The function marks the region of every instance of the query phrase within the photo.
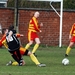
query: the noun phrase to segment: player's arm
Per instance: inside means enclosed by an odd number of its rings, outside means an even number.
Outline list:
[[[8,37],[7,41],[9,42],[13,33],[14,32],[10,31]]]
[[[3,42],[6,38],[6,35],[3,35],[2,39],[0,41],[0,47],[4,46],[3,45],[2,41]]]
[[[1,41],[0,39],[0,47],[4,46],[4,47],[8,49],[8,44],[7,46],[6,40]]]
[[[3,35],[3,36],[0,41],[2,42],[6,39],[6,35]]]
[[[69,38],[70,40],[73,35],[74,35],[75,30],[74,26],[75,28],[75,22],[72,26],[71,30],[70,31]]]
[[[6,39],[1,43],[5,46],[4,47],[8,49],[8,45],[7,44]]]
[[[38,25],[38,21],[34,18],[32,18],[33,24],[34,22],[34,27],[36,31],[40,32],[40,25]]]
[[[17,33],[16,35],[18,38],[25,35]]]
[[[74,28],[73,30],[74,26],[73,24],[72,27],[70,31],[70,35],[72,35],[73,33]]]

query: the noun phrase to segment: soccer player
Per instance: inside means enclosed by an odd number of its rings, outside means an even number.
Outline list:
[[[66,58],[69,54],[73,45],[74,45],[75,41],[75,22],[72,26],[71,30],[70,31],[69,37],[70,41],[69,46],[67,47],[65,56]]]
[[[6,40],[8,47],[8,51],[9,51],[11,55],[14,59],[15,60],[18,62],[19,66],[22,66],[22,63],[23,59],[20,53],[20,49],[19,51],[20,47],[20,43],[17,37],[14,33],[12,29],[9,29],[9,32],[7,29],[6,33],[7,32],[6,36]],[[10,28],[10,27],[9,26],[9,28]]]
[[[30,56],[31,60],[38,66],[42,67],[47,66],[45,64],[41,64],[34,55],[34,54],[30,52],[30,51],[26,49],[21,46],[20,47],[20,53],[22,56],[26,55]],[[8,50],[8,47],[6,42],[5,33],[4,35],[0,42],[0,46],[4,45]],[[10,62],[6,64],[9,65],[18,65],[18,63],[17,62],[13,62],[9,61]],[[25,64],[24,60],[23,62],[23,66]],[[21,34],[18,34],[18,38],[20,35]],[[5,32],[6,34],[6,31]]]
[[[38,19],[38,18],[40,14],[37,10],[37,12],[35,12],[33,17],[31,19],[29,23],[28,34],[28,39],[29,43],[24,47],[27,49],[33,44],[34,40],[36,43],[32,51],[32,53],[36,54],[35,53],[36,51],[39,46],[40,42],[39,36],[38,36],[37,32],[43,32],[40,30],[40,26],[43,26],[43,24],[42,22],[39,26]]]

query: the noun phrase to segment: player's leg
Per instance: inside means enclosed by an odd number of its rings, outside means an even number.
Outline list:
[[[26,49],[21,46],[20,49],[20,54],[23,56],[25,53]]]
[[[33,36],[32,38],[33,34],[30,30],[28,33],[28,39],[29,43],[25,46],[25,49],[27,49],[32,45],[33,41]]]
[[[35,41],[36,43],[32,51],[32,53],[35,53],[38,48],[40,43],[40,39],[39,38],[35,38]]]
[[[19,50],[22,57],[25,53],[26,49],[22,47],[20,47],[20,50]],[[16,61],[11,64],[13,65],[19,65],[18,62],[17,63]],[[22,61],[22,65],[25,65],[25,61],[23,59]]]
[[[37,64],[41,64],[40,63],[34,55],[33,53],[32,53],[28,50],[26,50],[24,54],[25,55],[26,55],[30,56],[31,60],[37,65]]]
[[[28,54],[33,62],[37,65],[37,64],[41,64],[40,63],[37,59],[34,54],[29,51]]]
[[[28,50],[28,54],[33,62],[38,66],[41,67],[45,67],[46,65],[45,64],[41,64],[35,56],[34,54],[29,51]]]
[[[10,52],[12,57],[15,61],[19,62],[19,61],[15,53],[16,52]]]
[[[25,47],[25,49],[28,49],[33,43],[33,41],[31,39],[29,42]]]
[[[22,63],[23,59],[20,53],[20,50],[18,49],[14,52],[16,52],[17,57],[19,61],[18,64],[19,62],[19,66],[22,66]]]
[[[72,47],[74,44],[74,42],[70,42],[69,46],[67,47],[65,57],[69,55],[70,52]]]
[[[30,46],[30,45],[29,42],[25,47],[27,50]]]
[[[18,50],[14,51],[8,51],[12,54],[11,55],[14,59],[16,61],[20,64],[18,65],[22,65],[22,61],[23,59],[21,57],[20,51]]]
[[[9,61],[6,65],[8,66],[9,65],[16,65],[14,66],[19,65],[17,61],[11,62],[13,61]],[[21,46],[20,49],[20,54],[23,56],[25,53],[26,49]],[[25,61],[23,59],[22,64],[23,65],[25,65]]]

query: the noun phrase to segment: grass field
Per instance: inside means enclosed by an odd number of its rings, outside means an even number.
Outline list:
[[[75,49],[74,47],[70,53],[69,57],[67,58],[70,60],[70,64],[66,66],[62,65],[61,62],[64,57],[65,52],[66,48],[67,47],[58,48],[60,47],[41,47],[37,50],[36,54],[39,56],[37,56],[38,60],[42,63],[45,63],[46,65],[46,67],[37,67],[31,60],[28,56],[25,56],[23,57],[26,63],[26,65],[24,66],[6,66],[6,64],[9,60],[13,60],[8,51],[7,50],[2,48],[1,50],[0,48],[0,75],[75,75]]]

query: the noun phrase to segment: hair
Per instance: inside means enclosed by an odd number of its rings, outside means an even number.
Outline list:
[[[15,29],[14,31],[14,26],[12,25],[10,26],[9,27],[9,31],[12,31],[15,35],[16,31]]]
[[[7,28],[3,28],[2,30],[2,34],[4,34]]]
[[[12,26],[9,26],[9,31],[14,29],[14,25],[10,25]]]

